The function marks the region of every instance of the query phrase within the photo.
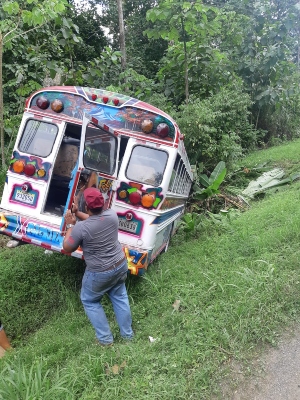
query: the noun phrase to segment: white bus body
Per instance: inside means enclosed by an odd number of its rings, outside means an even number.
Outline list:
[[[65,229],[64,213],[71,207],[75,195],[80,195],[85,187],[98,187],[106,199],[105,207],[111,207],[117,212],[119,220],[119,239],[127,258],[130,274],[141,275],[160,252],[167,248],[170,237],[174,232],[182,214],[189,194],[193,178],[183,141],[183,136],[174,120],[162,111],[148,104],[127,96],[99,89],[76,87],[51,87],[41,89],[28,97],[7,174],[0,209],[0,232],[24,243],[29,243],[63,253],[62,245]],[[83,258],[80,247],[70,255]]]

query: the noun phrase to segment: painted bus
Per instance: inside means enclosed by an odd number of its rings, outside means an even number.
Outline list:
[[[175,232],[184,210],[193,180],[192,170],[187,156],[182,135],[175,121],[167,114],[149,104],[128,96],[100,89],[70,86],[54,86],[40,89],[27,98],[24,111],[6,177],[0,208],[0,233],[9,236],[18,244],[32,244],[48,250],[66,254],[62,247],[65,231],[64,214],[71,208],[76,195],[80,205],[80,196],[86,187],[98,187],[105,198],[105,207],[111,207],[117,212],[119,223],[119,240],[127,257],[130,274],[142,275],[153,260],[163,251],[167,250],[170,238]],[[83,258],[82,249],[78,248],[71,256]]]

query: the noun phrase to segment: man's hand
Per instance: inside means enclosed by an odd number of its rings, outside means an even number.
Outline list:
[[[76,216],[73,214],[72,214],[70,210],[67,210],[67,211],[64,217],[65,219],[66,224],[71,224],[75,225],[76,223]]]
[[[71,207],[71,212],[76,215],[76,212],[77,214],[79,208],[78,205],[78,196],[75,196],[73,202],[72,206]]]

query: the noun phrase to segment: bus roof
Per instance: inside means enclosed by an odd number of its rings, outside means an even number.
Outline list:
[[[83,115],[86,113],[100,121],[114,130],[129,136],[135,136],[147,140],[166,144],[177,147],[178,143],[182,136],[176,123],[168,114],[149,104],[124,94],[120,94],[113,92],[101,89],[73,86],[54,86],[42,88],[31,95],[26,101],[25,107],[26,111],[33,111],[36,113],[61,119],[76,123],[83,119]]]

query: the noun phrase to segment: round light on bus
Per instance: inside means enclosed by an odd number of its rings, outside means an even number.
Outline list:
[[[92,96],[91,97],[94,102],[97,98],[97,95],[96,94],[92,94]]]
[[[29,190],[29,186],[27,184],[23,184],[22,186],[22,190],[23,192],[27,192]]]
[[[144,133],[150,133],[152,131],[153,127],[153,123],[150,119],[147,119],[143,120],[141,124],[141,128]]]
[[[128,194],[126,190],[122,190],[119,192],[119,196],[121,199],[125,199],[126,198]]]
[[[115,98],[114,100],[113,98],[113,102],[116,107],[119,103],[119,99]]]
[[[154,196],[148,193],[147,193],[142,196],[141,203],[143,207],[148,208],[152,206],[153,206],[153,204],[155,200]]]
[[[58,113],[62,111],[64,107],[62,101],[58,99],[55,99],[51,104],[51,109],[56,112]]]
[[[169,126],[165,123],[160,123],[157,127],[156,129],[157,133],[157,135],[164,138],[164,137],[168,136],[169,132]]]
[[[108,103],[109,99],[107,96],[104,96],[102,99],[103,103],[106,103],[104,104]]]
[[[131,221],[133,218],[133,214],[131,212],[127,212],[129,213],[126,213],[125,217],[127,221]]]
[[[40,177],[44,177],[46,174],[46,173],[45,169],[40,169],[37,171],[37,175]]]
[[[24,171],[25,175],[29,176],[33,176],[35,173],[36,169],[34,165],[32,164],[26,164],[24,167]]]
[[[14,162],[12,166],[14,172],[18,173],[22,173],[24,170],[24,165],[23,161],[19,160],[18,160]]]
[[[132,205],[138,205],[140,203],[141,199],[141,195],[137,192],[132,192],[131,194],[130,192],[129,199]]]
[[[50,103],[48,99],[44,96],[39,96],[36,101],[36,104],[39,108],[44,110],[48,108]]]

